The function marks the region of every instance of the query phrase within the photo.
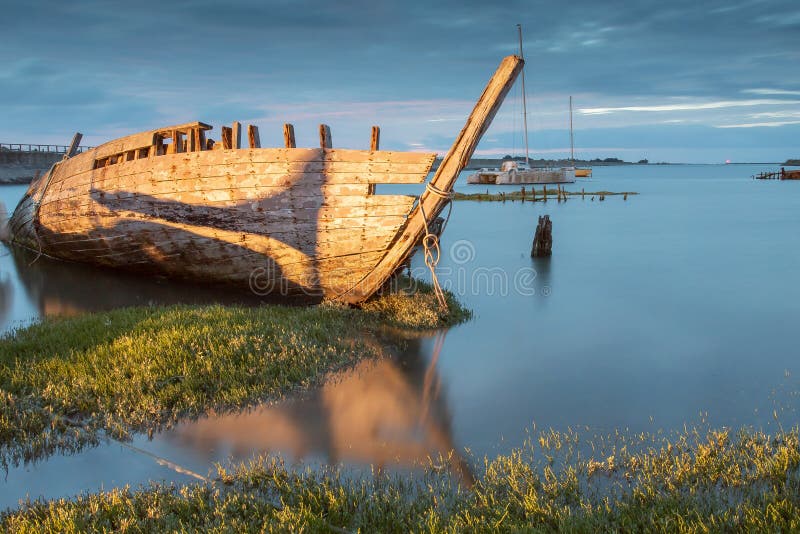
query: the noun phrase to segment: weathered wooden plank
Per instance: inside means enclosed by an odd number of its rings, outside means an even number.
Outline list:
[[[232,124],[232,148],[237,149],[241,149],[241,123],[235,120]]]
[[[216,210],[225,209],[233,216],[241,215],[241,212],[258,212],[284,210],[319,210],[324,208],[326,213],[331,209],[338,208],[343,212],[350,208],[362,208],[366,210],[376,210],[372,216],[381,215],[379,208],[396,206],[397,214],[408,214],[416,197],[401,195],[334,195],[314,194],[313,190],[300,191],[292,188],[280,194],[270,196],[266,196],[256,188],[245,190],[237,188],[223,188],[214,190],[172,192],[168,191],[151,194],[141,194],[125,190],[96,191],[91,197],[75,197],[52,201],[40,207],[39,213],[43,215],[57,214],[62,217],[75,217],[95,209],[95,204],[105,205],[113,210],[124,209],[136,210],[143,206],[180,206],[196,211],[201,210],[205,207]]]
[[[260,137],[258,127],[253,125],[248,125],[248,134],[249,148],[261,148]]]
[[[270,199],[232,200],[225,194],[219,198],[205,200],[197,204],[185,203],[173,200],[168,197],[149,197],[139,198],[134,202],[128,199],[120,200],[98,198],[99,202],[87,202],[77,199],[58,201],[40,208],[39,212],[42,219],[68,221],[105,216],[111,217],[120,212],[140,212],[155,217],[164,209],[168,214],[182,210],[198,214],[225,212],[243,217],[251,213],[263,223],[290,224],[306,220],[328,221],[337,217],[351,219],[355,218],[408,217],[412,203],[401,200],[383,199],[378,196],[364,197],[376,202],[363,202],[357,197],[343,197],[353,202],[338,202],[334,200],[326,200],[321,203],[315,198],[298,198],[290,205],[283,205]]]
[[[321,236],[328,240],[319,242],[307,236],[265,236],[257,234],[237,233],[232,238],[230,233],[216,232],[212,235],[204,228],[199,234],[190,226],[166,226],[139,222],[129,226],[137,228],[135,236],[118,234],[111,238],[76,239],[76,234],[45,235],[41,241],[47,248],[67,252],[76,257],[84,253],[88,259],[99,252],[108,256],[136,253],[144,248],[155,247],[167,253],[186,251],[191,251],[196,260],[205,262],[219,260],[222,256],[218,250],[225,245],[235,245],[228,254],[231,259],[243,253],[242,249],[270,256],[274,260],[292,262],[304,255],[319,259],[326,259],[347,255],[384,251],[390,239],[386,236],[351,237],[337,241],[330,240],[330,236]]]
[[[225,126],[221,126],[221,134],[222,148],[226,150],[233,148],[233,132],[232,128]]]
[[[174,178],[167,173],[161,175],[155,172],[144,172],[136,175],[124,176],[110,176],[79,183],[65,183],[60,189],[48,189],[47,195],[43,200],[43,204],[75,196],[87,196],[92,189],[99,191],[118,188],[131,189],[145,194],[149,191],[161,191],[161,184],[167,184],[167,190],[182,191],[229,188],[238,186],[244,188],[256,187],[264,189],[264,195],[276,195],[278,191],[294,187],[310,190],[317,189],[321,191],[325,187],[337,185],[346,186],[365,186],[372,183],[418,183],[417,176],[411,174],[405,175],[392,174],[392,181],[380,179],[388,176],[377,173],[370,174],[354,173],[296,173],[290,177],[285,174],[261,174],[251,173],[239,175],[203,176],[202,172],[194,176],[182,175]]]
[[[68,149],[67,150],[65,156],[66,158],[70,158],[76,155],[82,138],[82,134],[80,132],[76,132],[73,137]]]
[[[195,139],[195,146],[197,151],[201,151],[206,150],[206,144],[205,131],[199,128],[193,130],[193,135]]]
[[[177,221],[189,221],[195,224],[218,228],[243,228],[248,224],[255,226],[254,230],[267,233],[272,225],[289,225],[304,221],[319,223],[326,221],[335,223],[338,219],[380,219],[386,217],[405,217],[410,210],[410,204],[370,205],[356,205],[352,206],[328,205],[307,208],[299,207],[277,208],[261,211],[252,209],[249,205],[235,211],[223,201],[219,207],[215,207],[213,201],[209,201],[207,206],[194,206],[178,202],[149,200],[140,200],[132,207],[129,202],[109,203],[105,205],[96,203],[86,206],[69,206],[59,205],[49,206],[47,211],[40,210],[40,222],[50,225],[60,224],[62,229],[70,230],[70,225],[82,225],[87,226],[98,223],[101,218],[114,219],[115,217],[150,218]],[[377,197],[365,197],[372,200]]]
[[[109,241],[97,241],[89,253],[94,254],[101,250],[106,258],[116,257],[127,262],[139,254],[152,255],[155,251],[159,255],[179,254],[186,259],[196,260],[180,266],[192,265],[200,272],[241,270],[238,261],[245,258],[254,259],[266,256],[286,272],[305,270],[309,268],[324,270],[325,266],[343,268],[356,266],[361,263],[374,261],[384,253],[380,250],[345,254],[332,248],[328,250],[329,257],[312,256],[268,236],[233,231],[217,230],[211,233],[208,228],[184,224],[165,223],[160,225],[140,221],[137,233],[140,239],[140,246],[129,250],[115,251]],[[64,254],[79,260],[82,253],[77,249],[62,245]],[[169,238],[179,234],[187,238],[195,237],[194,246]],[[42,238],[49,245],[47,233]],[[135,225],[137,221],[127,221]]]
[[[165,168],[176,169],[201,165],[209,166],[254,163],[291,164],[298,170],[297,165],[317,165],[316,169],[321,170],[320,164],[335,164],[331,169],[348,169],[338,164],[370,164],[373,171],[378,170],[382,172],[404,172],[402,165],[408,165],[406,171],[415,171],[424,169],[433,163],[434,154],[401,153],[386,151],[374,152],[347,150],[297,149],[246,149],[244,150],[217,152],[210,154],[189,153],[158,158],[146,164],[148,168],[161,169]],[[55,182],[90,171],[93,167],[93,158],[84,159],[85,154],[81,154],[65,162],[59,167],[58,176],[53,177]],[[122,169],[135,162],[127,162],[112,171],[129,174],[134,171]],[[348,170],[360,170],[366,168],[354,166]],[[73,162],[83,162],[77,168]]]
[[[321,124],[319,125],[320,145],[321,149],[331,149],[333,148],[331,132],[329,125]]]
[[[284,126],[284,146],[288,149],[292,149],[296,148],[295,134],[293,125],[286,123]]]
[[[347,254],[366,251],[384,250],[395,235],[391,227],[377,229],[371,226],[364,226],[359,228],[335,228],[317,232],[311,227],[293,227],[274,232],[269,232],[268,236],[307,253],[318,253],[322,258],[332,255],[330,251],[335,250]],[[51,234],[47,239],[47,243],[76,252],[87,252],[103,248],[107,248],[116,252],[122,252],[141,247],[142,240],[139,236],[140,230],[133,234],[130,230],[138,227],[141,231],[142,221],[137,220],[131,225],[115,225],[109,228],[94,227],[84,232]],[[147,232],[149,240],[158,245],[168,241],[180,246],[190,246],[196,238],[195,234],[178,231],[173,231],[173,227],[164,227],[153,220],[152,225],[153,230]],[[162,237],[158,237],[157,229],[162,229]]]
[[[376,234],[390,231],[394,232],[407,220],[405,215],[366,217],[315,218],[311,216],[313,212],[307,210],[296,215],[285,212],[271,213],[269,217],[264,216],[256,218],[248,217],[235,222],[237,230],[268,235],[273,233],[280,234],[286,228],[293,228],[300,232],[315,236],[319,236],[329,231],[345,229]],[[79,233],[86,234],[96,229],[118,228],[118,231],[136,231],[136,226],[129,225],[126,221],[150,222],[160,224],[167,222],[163,219],[152,215],[129,211],[114,211],[102,206],[98,206],[77,215],[66,217],[59,213],[48,214],[40,218],[41,225],[52,233]],[[214,224],[224,228],[232,225],[230,217],[221,219],[204,219],[200,222],[214,231]],[[169,218],[171,213],[167,212],[162,214]]]
[[[93,160],[105,157],[122,152],[126,150],[148,147],[153,145],[155,132],[148,131],[117,139],[103,144],[93,149],[80,154],[87,156]]]
[[[196,134],[196,130],[191,130],[187,136],[187,152],[196,152],[198,149],[197,139]]]
[[[65,178],[60,181],[54,179],[45,201],[82,193],[84,186],[104,183],[116,176],[122,178],[127,182],[141,183],[145,180],[154,182],[164,180],[197,180],[215,177],[240,179],[249,175],[257,175],[262,186],[287,186],[298,182],[343,183],[361,184],[372,183],[420,183],[426,175],[418,170],[427,168],[418,164],[371,162],[364,171],[364,164],[347,162],[275,163],[244,163],[208,165],[201,164],[202,160],[192,159],[181,165],[170,156],[166,156],[158,165],[150,164],[150,160],[136,160],[95,170],[90,170]],[[146,178],[134,176],[141,173],[147,174]],[[56,184],[60,184],[58,189],[52,189]],[[181,156],[198,155],[190,153]]]
[[[370,151],[379,151],[380,130],[379,126],[372,126],[371,136]]]

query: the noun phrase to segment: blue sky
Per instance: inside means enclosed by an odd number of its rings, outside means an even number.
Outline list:
[[[124,134],[198,119],[218,126],[235,120],[260,125],[262,144],[281,145],[283,122],[295,123],[299,146],[316,145],[319,122],[332,127],[334,147],[368,148],[371,124],[382,126],[382,149],[446,151],[501,57],[516,51],[516,23],[524,25],[529,124],[534,157],[564,156],[569,152],[568,97],[573,96],[577,156],[693,162],[781,161],[800,154],[800,4],[797,0],[623,1],[480,1],[399,2],[363,1],[315,2],[297,1],[39,2],[4,4],[0,25],[0,102],[0,142],[67,143],[74,131],[84,132],[86,144],[97,144]],[[514,89],[479,147],[479,155],[522,153],[520,88]]]

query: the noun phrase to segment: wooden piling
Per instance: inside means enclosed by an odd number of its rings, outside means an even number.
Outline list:
[[[371,131],[371,136],[370,151],[379,151],[380,129],[378,126],[374,125]]]
[[[320,147],[324,149],[327,148],[329,149],[334,147],[332,145],[332,140],[331,131],[329,126],[324,124],[320,124],[319,128],[320,140]]]
[[[239,149],[241,148],[241,125],[238,121],[234,121],[232,125],[232,141],[233,145],[232,148]]]
[[[259,131],[258,127],[253,125],[248,125],[247,129],[248,135],[249,148],[261,148],[260,138]]]
[[[284,126],[284,138],[285,148],[296,148],[295,134],[293,125],[286,123]]]
[[[82,138],[82,133],[76,132],[73,137],[68,149],[67,150],[64,159],[70,158],[74,156],[78,153],[78,149]]]
[[[531,257],[544,257],[551,256],[552,252],[552,223],[548,215],[539,216],[537,227],[535,233],[531,251]]]
[[[221,126],[221,133],[222,149],[231,149],[233,146],[233,133],[232,128],[225,126]]]
[[[581,190],[581,195],[582,199],[585,199],[585,192],[583,187]]]

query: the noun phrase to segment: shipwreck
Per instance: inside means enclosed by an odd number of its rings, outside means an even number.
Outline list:
[[[215,142],[210,137],[211,125],[195,122],[162,128],[119,138],[78,154],[73,150],[32,183],[10,219],[8,240],[41,254],[66,260],[196,281],[237,286],[263,293],[317,297],[358,304],[375,294],[429,233],[428,228],[450,200],[453,186],[525,63],[518,55],[504,58],[483,92],[457,138],[433,176],[417,195],[376,195],[376,184],[423,184],[430,171],[435,153],[379,151],[379,129],[373,128],[371,150],[333,149],[329,127],[320,125],[320,148],[296,148],[292,125],[285,125],[284,148],[261,148],[257,128],[247,127],[248,147],[241,147],[242,127],[237,123],[221,129],[221,138]]]

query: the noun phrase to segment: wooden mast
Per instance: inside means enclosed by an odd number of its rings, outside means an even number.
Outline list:
[[[523,111],[524,132],[525,146],[525,158],[526,166],[530,169],[529,158],[529,147],[528,134],[527,115],[526,100],[525,77],[524,68],[522,74],[522,89]],[[522,42],[522,35],[521,24],[517,24],[519,41],[519,56],[524,62],[524,58]]]
[[[571,162],[572,167],[574,167],[574,146],[573,123],[573,115],[572,96],[569,97],[570,121],[570,130]]]
[[[365,300],[379,289],[403,261],[410,255],[414,247],[425,234],[426,225],[431,223],[439,214],[449,200],[448,196],[459,174],[468,163],[482,136],[490,126],[491,122],[524,65],[524,61],[521,57],[513,55],[505,57],[485,88],[461,132],[439,166],[434,176],[420,197],[418,204],[410,214],[405,227],[373,270],[362,281],[354,280],[354,287],[335,299],[357,304]]]

